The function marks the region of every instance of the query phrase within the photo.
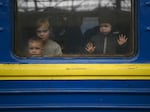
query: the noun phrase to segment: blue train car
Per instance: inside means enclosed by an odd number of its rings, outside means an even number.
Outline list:
[[[150,49],[150,37],[150,0],[0,0],[0,112],[150,112]],[[40,32],[48,32],[48,30],[42,30],[38,26],[37,30],[35,26],[37,20],[42,17],[47,17],[52,26],[53,30],[51,30],[52,40],[60,46],[62,53],[61,55],[44,55],[36,57],[29,55],[31,50],[28,42],[31,42],[30,38],[38,36]],[[105,33],[103,51],[102,55],[100,51],[95,53],[88,52],[89,50],[88,44],[94,35],[98,33],[102,33],[101,27],[107,27],[110,25],[113,29],[112,35],[117,36],[116,43],[124,41],[123,46],[121,47],[115,47],[116,52],[113,54],[104,54],[107,52],[106,48],[109,47],[104,43],[108,42],[108,38]],[[102,19],[107,20],[108,19],[112,21],[109,25],[105,20],[105,24],[99,23]],[[99,47],[96,40],[94,50],[95,52]],[[113,51],[112,45],[108,50]],[[42,45],[46,45],[45,44],[42,39]],[[80,48],[81,51],[77,53]]]

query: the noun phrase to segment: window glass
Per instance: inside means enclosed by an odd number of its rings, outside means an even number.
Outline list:
[[[73,57],[119,57],[133,56],[135,51],[134,22],[134,0],[15,0],[15,38],[14,51],[17,56],[22,57],[55,57],[59,56],[64,57],[66,56]]]

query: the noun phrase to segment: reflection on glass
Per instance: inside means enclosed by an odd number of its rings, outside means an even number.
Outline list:
[[[47,8],[50,7],[63,9],[68,10],[82,11],[89,10],[93,10],[99,7],[104,7],[111,8],[115,9],[113,8],[118,8],[119,6],[120,10],[129,11],[131,10],[131,0],[18,0],[17,3],[19,10],[20,11],[42,11]]]
[[[27,48],[26,48],[28,41],[33,37],[39,37],[37,34],[37,29],[36,24],[39,19],[43,18],[47,19],[49,23],[48,23],[52,28],[47,30],[49,30],[50,34],[49,38],[61,47],[62,55],[60,56],[99,56],[132,56],[134,51],[134,19],[133,15],[134,11],[134,0],[16,0],[15,4],[16,8],[15,35],[15,54],[22,57],[26,57]],[[93,39],[98,33],[104,33],[98,36],[104,39]],[[113,40],[109,40],[112,34]],[[105,32],[106,29],[109,32]],[[96,41],[102,41],[100,43]],[[108,36],[109,38],[104,38]]]

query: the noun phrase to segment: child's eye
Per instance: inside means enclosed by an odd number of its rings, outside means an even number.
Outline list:
[[[37,47],[38,48],[34,48],[37,50],[41,49]]]
[[[42,33],[42,32],[46,33],[48,30],[49,29],[45,30],[37,30],[37,33]]]
[[[35,49],[31,47],[32,48],[28,48],[31,50]]]
[[[41,48],[37,47],[32,47],[28,49],[32,50],[36,49],[34,50],[39,50]]]

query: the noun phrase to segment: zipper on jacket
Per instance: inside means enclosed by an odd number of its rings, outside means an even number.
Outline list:
[[[103,50],[103,54],[106,54],[107,44],[107,36],[105,36],[104,39],[104,45]]]

